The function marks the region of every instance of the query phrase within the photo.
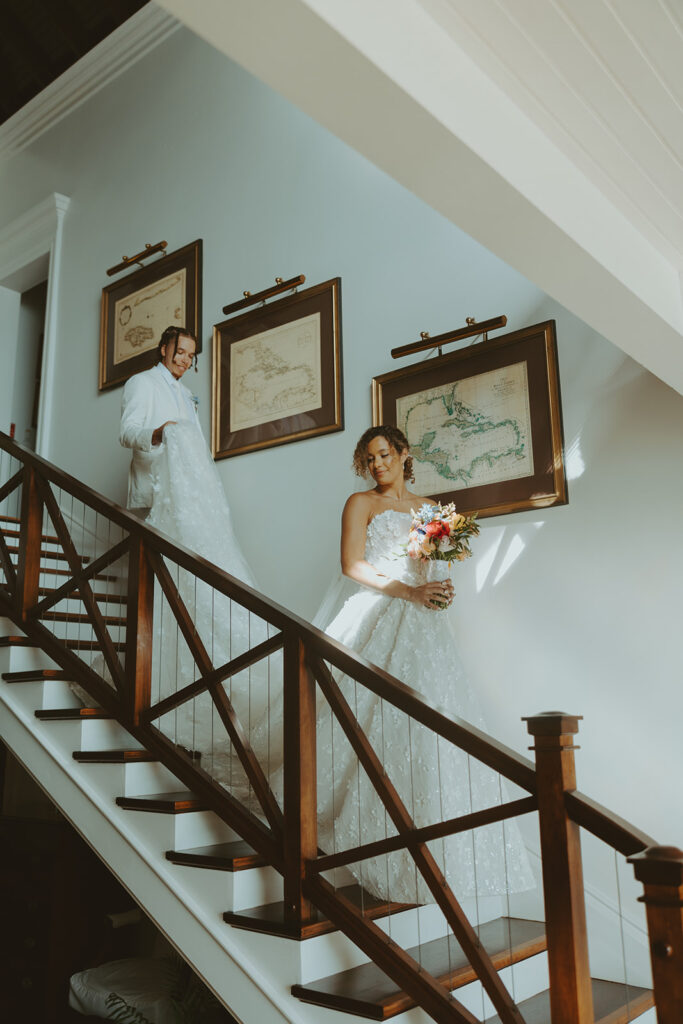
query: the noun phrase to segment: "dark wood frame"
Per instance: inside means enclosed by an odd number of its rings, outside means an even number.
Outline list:
[[[341,330],[341,278],[335,278],[232,318],[215,325],[213,331],[212,434],[212,451],[215,459],[227,458],[253,451],[337,431],[343,430],[342,351]],[[317,312],[321,315],[321,349],[322,403],[320,407],[297,415],[274,418],[268,422],[234,432],[230,432],[230,354],[232,344]]]
[[[202,274],[202,238],[197,240],[129,274],[102,289],[100,342],[99,391],[121,385],[132,375],[152,367],[157,361],[156,345],[167,323],[153,325],[155,334],[153,345],[138,355],[114,365],[114,312],[116,302],[135,292],[181,269],[187,270],[186,287],[186,316],[184,326],[197,337],[197,352],[201,352]]]
[[[437,386],[452,383],[515,363],[526,361],[529,389],[534,475],[518,479],[440,492],[431,496],[443,502],[455,502],[460,512],[467,513],[477,512],[480,518],[567,503],[568,497],[563,454],[563,435],[555,323],[552,319],[452,353],[395,370],[374,378],[372,382],[373,424],[397,424],[396,407],[398,399]]]

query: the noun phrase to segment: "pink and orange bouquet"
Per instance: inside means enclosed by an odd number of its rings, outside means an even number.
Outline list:
[[[479,529],[475,515],[467,516],[458,513],[454,504],[442,505],[438,503],[434,505],[425,504],[416,512],[412,510],[413,520],[408,538],[407,553],[411,558],[423,560],[462,561],[472,555],[469,545],[470,538],[479,534]]]

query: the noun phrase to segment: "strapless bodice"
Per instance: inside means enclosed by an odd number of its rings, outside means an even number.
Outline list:
[[[406,548],[412,517],[410,513],[387,509],[374,516],[368,525],[366,535],[365,559],[373,566],[392,578],[414,585],[425,582],[426,578],[425,563],[410,558],[406,553]]]

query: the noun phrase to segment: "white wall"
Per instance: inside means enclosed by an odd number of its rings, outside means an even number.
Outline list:
[[[507,313],[510,330],[552,316],[557,319],[570,480],[570,504],[564,508],[485,521],[475,557],[458,572],[459,629],[465,661],[482,696],[492,732],[523,751],[527,746],[520,715],[556,707],[586,715],[578,758],[582,786],[665,841],[683,843],[680,797],[667,795],[682,759],[676,728],[681,716],[681,653],[676,630],[683,564],[680,524],[683,501],[678,440],[683,429],[683,400],[448,222],[264,86],[183,30],[0,170],[0,227],[55,190],[73,197],[64,229],[53,460],[119,501],[124,495],[127,454],[116,445],[120,391],[97,394],[99,303],[105,268],[146,242],[166,238],[173,249],[197,237],[204,238],[204,356],[190,382],[201,398],[201,418],[207,434],[210,420],[209,338],[223,304],[283,276],[304,272],[311,283],[342,276],[346,431],[218,463],[234,510],[236,528],[267,594],[304,615],[312,614],[336,565],[339,509],[355,482],[348,468],[357,435],[370,423],[370,378],[391,369],[390,347],[464,323],[465,318]]]

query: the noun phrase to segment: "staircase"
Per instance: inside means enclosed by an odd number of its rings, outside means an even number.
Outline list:
[[[520,1024],[624,1024],[629,1020],[655,1021],[651,988],[585,977],[589,996],[569,997],[563,1012],[550,996],[556,969],[548,964],[546,927],[522,896],[416,906],[380,900],[366,894],[351,874],[332,885],[310,865],[322,853],[308,844],[302,807],[311,802],[306,771],[299,768],[291,801],[292,783],[285,782],[285,822],[296,819],[294,832],[277,848],[277,807],[257,817],[229,802],[202,766],[202,759],[153,727],[154,695],[114,684],[103,670],[103,661],[128,684],[149,668],[150,630],[140,610],[153,604],[138,549],[132,546],[127,567],[112,557],[123,543],[109,534],[104,555],[82,530],[80,552],[72,542],[74,516],[65,516],[61,491],[51,503],[43,484],[34,487],[28,472],[48,466],[0,435],[0,443],[22,466],[22,504],[0,518],[0,737],[226,1007],[245,1024],[287,1021],[337,1024],[359,1018],[420,1024],[429,1020]],[[211,578],[282,632],[294,628],[314,636],[325,662],[379,686],[377,671],[280,609],[218,571]],[[187,607],[151,552],[148,556],[205,679],[217,672],[184,617]],[[299,712],[305,720],[306,690],[313,672],[320,686],[331,684],[313,653],[304,672],[300,641],[298,651],[285,644],[285,673],[298,664]],[[120,510],[106,512],[143,537],[147,532],[166,560],[173,556],[185,567],[192,565],[192,554],[165,541]],[[529,763],[495,744],[495,759],[532,792]],[[621,823],[614,844],[634,853],[654,843]],[[606,812],[577,795],[577,817],[595,833]],[[242,762],[268,808],[268,791],[249,757],[248,738],[243,738]],[[560,960],[576,944],[581,921],[564,923]],[[482,947],[498,980],[493,982],[470,962]],[[453,938],[462,917],[472,924],[473,949]],[[5,472],[0,488],[5,514],[17,473]],[[19,608],[27,593],[34,607],[51,600],[42,620]],[[409,699],[407,705],[444,730],[443,717]],[[81,487],[78,496],[85,506],[105,509],[105,500]],[[233,672],[255,661],[254,648],[232,660]],[[31,523],[31,494],[41,496],[39,524]],[[31,570],[29,537],[41,535]],[[277,635],[260,645],[271,656],[278,646]],[[306,755],[306,730],[298,732],[297,751]],[[516,802],[527,811],[537,806],[535,795]],[[467,743],[483,753],[481,737],[468,734]],[[293,880],[289,871],[292,861],[305,866]],[[135,663],[130,662],[131,636],[135,636]],[[462,723],[452,730],[464,742]],[[59,529],[50,530],[45,509]],[[504,808],[496,811],[491,820],[504,818]]]

